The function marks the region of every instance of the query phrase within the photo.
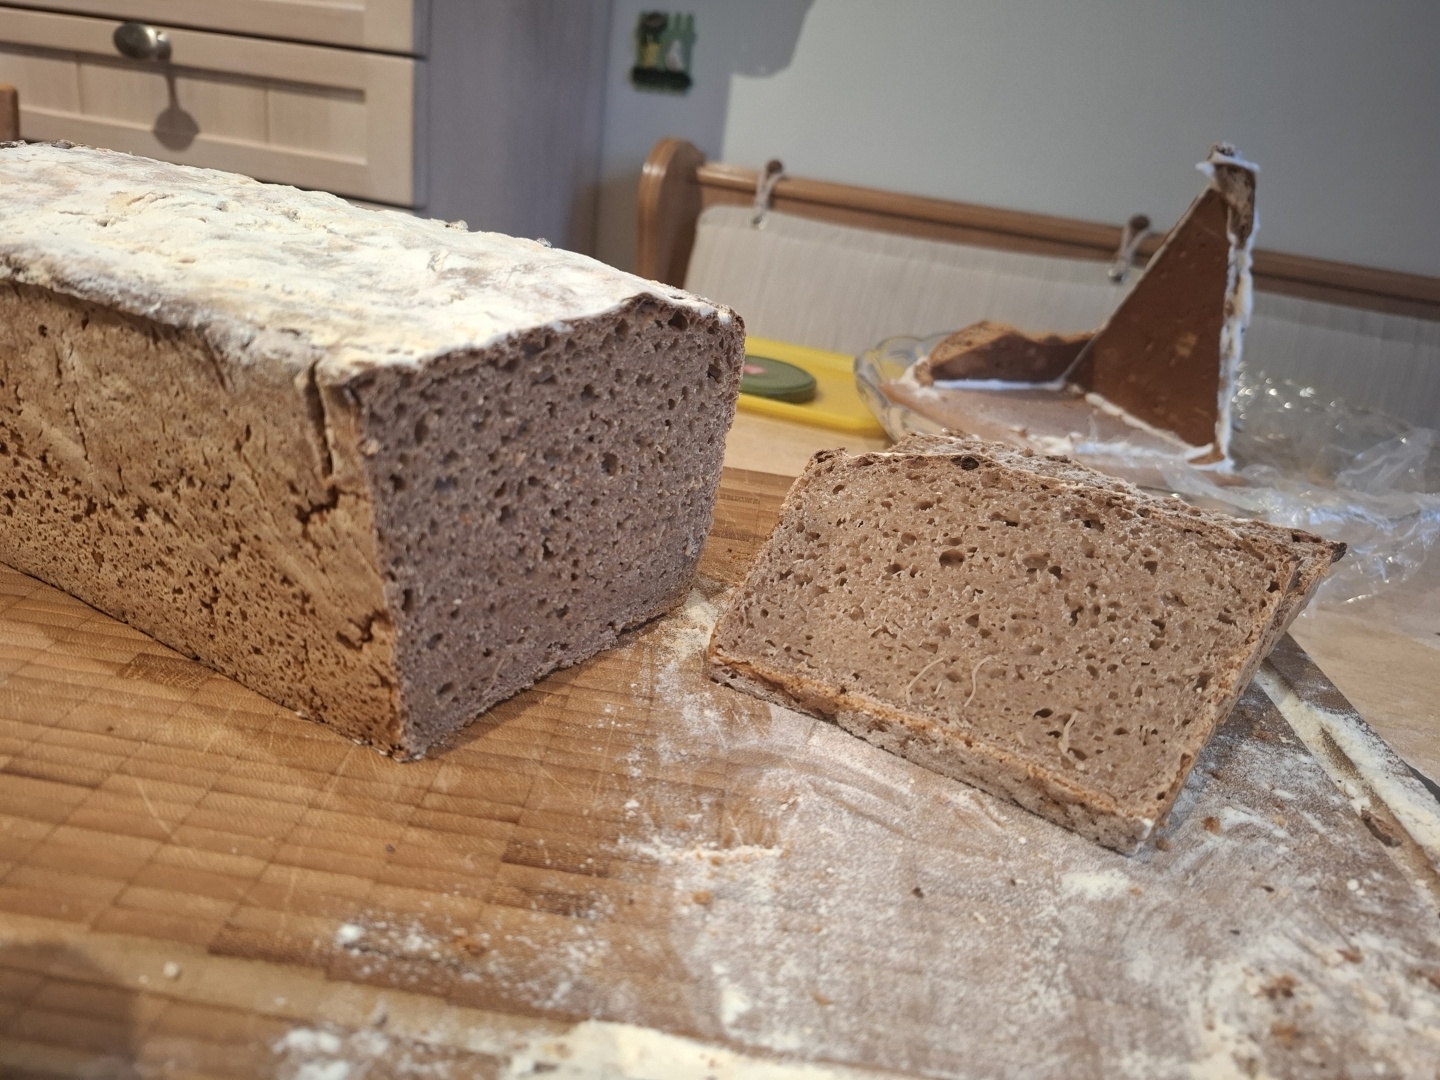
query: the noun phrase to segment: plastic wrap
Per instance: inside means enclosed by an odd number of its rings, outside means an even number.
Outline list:
[[[1316,597],[1317,604],[1346,603],[1380,595],[1419,576],[1429,581],[1440,576],[1440,441],[1433,429],[1415,426],[1385,414],[1325,398],[1313,389],[1242,368],[1233,402],[1233,430],[1229,465],[1196,468],[1177,455],[1144,454],[1128,442],[1105,442],[1080,433],[1061,433],[1060,448],[1078,460],[1152,490],[1179,495],[1192,503],[1310,531],[1348,544],[1348,552]],[[939,423],[887,398],[881,388],[926,353],[935,339],[892,338],[856,359],[857,387],[893,439],[915,431],[941,431]]]

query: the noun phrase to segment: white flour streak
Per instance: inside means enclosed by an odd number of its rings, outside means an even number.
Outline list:
[[[1432,862],[1440,867],[1440,804],[1403,767],[1384,743],[1371,732],[1358,728],[1348,716],[1323,709],[1303,701],[1267,664],[1257,673],[1255,680],[1323,765],[1327,759],[1323,745],[1326,738],[1332,741],[1356,768]]]
[[[1060,879],[1060,889],[1062,894],[1068,897],[1079,897],[1089,900],[1093,900],[1118,897],[1135,887],[1131,878],[1116,870],[1105,870],[1092,872],[1072,872],[1063,874]]]

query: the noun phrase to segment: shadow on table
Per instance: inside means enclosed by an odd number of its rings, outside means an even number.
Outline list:
[[[114,978],[77,951],[62,944],[44,943],[11,944],[0,940],[0,1075],[9,1078],[81,1076],[91,1080],[135,1080],[140,1074],[133,1065],[138,1048],[134,1028],[136,992],[119,985]]]

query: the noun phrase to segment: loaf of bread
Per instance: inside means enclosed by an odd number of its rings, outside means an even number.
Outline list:
[[[1288,620],[1336,552],[1322,540],[1197,510],[1151,496],[1061,458],[1032,457],[1006,446],[937,436],[912,436],[888,452],[852,456],[835,450],[818,454],[787,497],[778,524],[715,630],[707,654],[711,677],[758,696],[824,718],[911,761],[988,790],[1119,851],[1132,853],[1168,811],[1206,740],[1234,704]]]
[[[709,527],[743,359],[743,328],[734,314],[678,291],[536,243],[348,205],[336,197],[63,144],[0,147],[0,557],[286,705],[387,753],[411,757],[553,669],[583,660],[682,598]]]

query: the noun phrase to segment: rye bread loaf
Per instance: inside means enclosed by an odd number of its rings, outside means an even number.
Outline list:
[[[707,656],[712,678],[827,720],[909,760],[993,792],[1121,852],[1133,852],[1168,811],[1205,741],[1235,703],[1264,654],[1285,603],[1293,601],[1303,554],[1269,532],[1236,527],[1231,518],[1174,507],[1063,460],[1029,459],[1009,447],[924,436],[881,454],[820,453],[792,488],[773,533],[713,633]]]
[[[412,756],[555,668],[581,661],[682,598],[708,529],[743,359],[743,326],[729,311],[548,245],[352,207],[337,198],[98,150],[35,145],[0,150],[0,559],[78,596],[287,706],[393,755]]]

